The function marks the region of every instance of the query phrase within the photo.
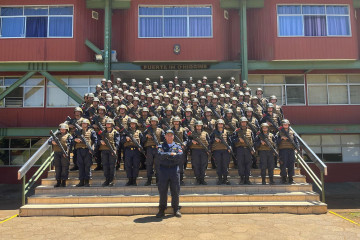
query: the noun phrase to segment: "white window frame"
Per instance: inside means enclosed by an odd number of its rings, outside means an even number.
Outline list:
[[[251,83],[251,79],[248,84],[251,89],[251,86],[260,86],[264,91],[264,87],[281,87],[282,91],[281,89],[282,106],[305,106],[307,105],[306,90],[306,86],[305,75],[301,74],[248,74],[251,76],[252,75],[256,75],[261,76],[263,84],[262,82],[261,84],[255,83]],[[287,90],[286,87],[289,86],[303,86],[304,88],[304,104],[299,104],[301,103],[295,104],[288,104],[287,94]],[[284,80],[282,84],[278,84],[268,83],[270,84],[265,83],[264,78],[265,75],[268,76],[272,75],[283,76]],[[304,84],[288,84],[284,81],[286,76],[303,76],[304,80]],[[251,90],[255,92],[256,89]]]
[[[323,76],[325,75],[326,77],[326,83],[308,83],[308,81],[306,78],[306,88],[308,99],[309,97],[309,87],[314,86],[326,86],[327,94],[327,104],[312,104],[311,105],[310,100],[308,105],[311,106],[325,106],[330,105],[334,106],[338,105],[342,106],[347,105],[360,105],[360,103],[356,103],[352,104],[351,102],[350,89],[351,85],[360,86],[360,83],[350,83],[349,80],[349,76],[354,75],[356,75],[360,77],[360,74],[306,74],[308,75],[312,75],[312,76],[316,75]],[[339,103],[331,104],[329,102],[329,86],[346,86],[347,88],[348,99],[348,103],[344,104],[337,104]],[[345,75],[346,77],[346,83],[329,83],[329,75],[332,76],[336,75],[343,76]]]
[[[2,24],[0,24],[0,39],[26,38],[33,39],[39,38],[43,39],[50,38],[52,39],[67,38],[69,39],[74,38],[74,18],[75,8],[73,4],[61,4],[57,5],[1,5],[0,7],[0,11],[2,7],[22,7],[23,9],[23,15],[21,16],[1,16],[0,14],[0,22],[2,18],[16,18],[16,17],[25,19],[24,26],[24,36],[20,37],[2,37],[1,34],[1,30]],[[50,17],[71,17],[72,19],[72,29],[71,36],[49,36],[49,29]],[[26,37],[26,18],[28,17],[46,17],[48,18],[47,25],[47,36],[45,37]],[[73,15],[50,15],[49,12],[49,8],[51,7],[73,7]],[[48,9],[48,15],[24,15],[24,11],[25,7],[47,7]]]
[[[213,30],[213,5],[211,4],[207,4],[205,5],[138,5],[138,38],[143,39],[150,39],[155,38],[159,39],[174,38],[178,39],[185,38],[183,39],[196,38],[213,38],[214,33]],[[164,36],[164,27],[165,25],[163,20],[163,37],[140,37],[140,18],[142,17],[160,17],[164,18],[169,17],[187,17],[187,36],[176,37],[172,37]],[[190,36],[190,29],[189,27],[190,17],[210,17],[211,19],[211,36],[202,36],[198,37],[194,36]],[[167,7],[187,7],[187,15],[164,15],[164,8]],[[163,11],[162,10],[163,15],[140,15],[140,8],[143,7],[161,7]],[[211,15],[189,15],[189,7],[211,7]]]
[[[283,38],[300,37],[313,38],[313,37],[317,38],[324,37],[352,37],[352,33],[351,18],[350,19],[351,13],[351,6],[348,4],[276,4],[277,24],[277,37]],[[302,31],[303,35],[283,36],[280,35],[279,16],[302,16],[303,27]],[[325,16],[326,20],[326,36],[305,36],[305,31],[304,16]],[[328,32],[328,16],[347,16],[349,19],[349,26],[350,34],[348,35],[329,35]],[[278,14],[278,6],[300,6],[301,12],[301,14]],[[303,14],[302,11],[302,7],[304,6],[324,6],[325,8],[325,13],[323,14]],[[337,14],[327,14],[326,11],[326,7],[328,6],[347,6],[349,11],[349,14],[341,14],[343,15]]]

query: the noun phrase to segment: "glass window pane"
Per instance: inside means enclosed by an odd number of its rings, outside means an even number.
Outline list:
[[[44,87],[25,87],[24,90],[24,107],[40,107],[44,105]]]
[[[30,155],[30,150],[11,150],[10,153],[10,165],[22,165],[29,159]]]
[[[163,15],[163,8],[161,7],[140,7],[139,10],[139,15]]]
[[[6,77],[5,80],[4,85],[6,86],[10,86],[18,80],[18,78],[16,77]]]
[[[282,75],[264,75],[264,80],[265,84],[283,84],[284,82],[284,76]]]
[[[0,150],[0,165],[9,165],[9,161],[10,151],[8,150]]]
[[[326,10],[327,14],[337,14],[344,15],[349,14],[349,8],[346,6],[335,6],[337,5],[333,6],[330,5],[326,6]]]
[[[175,7],[164,7],[164,15],[187,15],[187,7],[179,7],[173,6]]]
[[[53,7],[50,7],[49,10],[49,14],[52,15],[73,15],[73,7],[71,6],[57,6]]]
[[[68,86],[88,86],[89,84],[89,78],[87,77],[69,77],[69,81]],[[100,84],[100,81],[97,83]]]
[[[90,85],[96,86],[96,85],[100,84],[102,78],[100,77],[90,77]]]
[[[301,135],[301,138],[310,146],[320,146],[321,144],[321,136],[319,135]]]
[[[350,36],[351,31],[350,28],[350,20],[348,16],[329,16],[327,17],[328,31],[328,35],[331,36]]]
[[[60,89],[56,87],[48,87],[47,90],[47,106],[52,107],[67,107],[68,103],[68,96]]]
[[[74,18],[70,17],[50,17],[49,20],[49,36],[52,37],[71,37],[72,35],[72,24],[73,26],[72,19]]]
[[[304,77],[303,75],[295,76],[290,75],[286,75],[285,78],[286,85],[287,84],[304,84]]]
[[[277,96],[278,99],[277,104],[279,105],[283,105],[282,96],[282,86],[264,86],[263,91],[264,89],[264,96],[267,98],[272,95],[273,95]]]
[[[349,86],[350,88],[350,98],[351,104],[360,104],[360,86],[358,85],[351,85]]]
[[[26,37],[30,37],[28,38],[35,37],[33,38],[47,37],[47,25],[48,17],[27,17],[26,20]]]
[[[304,86],[286,86],[287,96],[287,104],[305,104],[304,90]]]
[[[328,153],[332,154],[341,153],[341,147],[322,147],[322,150],[323,154],[330,154]]]
[[[1,16],[22,16],[23,14],[23,7],[1,7]]]
[[[8,138],[3,138],[1,139],[0,140],[0,148],[9,148],[10,146],[9,147],[10,141]]]
[[[189,7],[189,15],[210,15],[212,14],[211,7],[209,6],[207,7]]]
[[[308,98],[309,104],[326,104],[328,103],[327,96],[327,90],[326,86],[308,86]]]
[[[302,13],[305,14],[325,14],[325,6],[309,5],[304,5],[302,8]]]
[[[327,83],[327,79],[326,75],[307,75],[306,77],[308,85],[309,84],[315,84],[322,83],[326,84]]]
[[[345,75],[328,75],[328,83],[347,83],[347,76]]]
[[[360,75],[348,75],[349,81],[349,83],[360,83]]]
[[[167,37],[186,37],[187,35],[187,18],[185,17],[168,17],[164,18],[164,36]]]
[[[304,35],[307,36],[326,36],[327,34],[326,21],[326,17],[324,16],[304,16]]]
[[[340,152],[339,154],[335,153],[336,154],[330,153],[325,153],[321,156],[323,156],[323,161],[328,162],[342,162],[342,155]]]
[[[23,17],[17,17],[11,18],[2,18],[1,25],[1,37],[24,37],[24,30],[25,18]]]
[[[44,15],[48,15],[48,7],[46,6],[38,6],[36,7],[24,7],[24,15],[37,15],[35,16]]]
[[[4,105],[4,100],[1,100],[0,103],[0,107],[3,107]],[[1,88],[0,89],[0,95],[4,90],[5,92],[5,88],[3,87]]]
[[[210,37],[212,36],[211,21],[211,17],[190,17],[189,20],[189,32],[190,36],[195,37]]]
[[[70,89],[72,89],[78,93],[81,95],[79,96],[83,96],[87,93],[88,93],[89,90],[88,87],[70,87]]]
[[[10,139],[10,147],[13,148],[30,148],[30,139],[17,139],[13,138],[15,139]]]
[[[139,36],[142,37],[163,37],[163,18],[161,17],[142,17],[140,18],[139,31]]]
[[[301,16],[280,16],[278,17],[279,23],[278,22],[279,32],[279,36],[302,36],[304,35],[303,28],[303,17]]]
[[[335,145],[339,146],[341,144],[340,139],[340,135],[322,135],[322,143],[323,147],[325,145]]]
[[[22,86],[43,86],[44,84],[44,78],[31,78],[27,80]]]
[[[249,84],[262,84],[264,83],[263,76],[264,75],[250,75],[249,74],[248,79]]]
[[[341,144],[350,145],[360,144],[360,135],[350,134],[352,135],[341,135]]]
[[[277,5],[277,10],[278,14],[301,14],[301,6],[299,5],[279,5],[278,7]]]
[[[348,102],[348,95],[347,86],[333,86],[329,85],[328,87],[329,95],[329,104],[347,104]]]
[[[343,158],[343,162],[360,162],[360,147],[343,147],[342,150]]]

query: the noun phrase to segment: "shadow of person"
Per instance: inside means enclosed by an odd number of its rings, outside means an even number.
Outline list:
[[[165,219],[167,219],[173,217],[172,215],[167,215],[161,218],[156,218],[156,216],[148,216],[142,217],[135,219],[134,220],[135,223],[145,223],[156,222],[160,222]]]

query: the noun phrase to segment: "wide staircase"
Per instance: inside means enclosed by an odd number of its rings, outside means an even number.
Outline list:
[[[216,171],[209,166],[206,175],[207,185],[196,185],[193,171],[189,162],[184,179],[186,185],[181,187],[180,198],[181,212],[193,214],[250,213],[283,213],[306,214],[321,214],[327,212],[327,206],[324,202],[324,175],[326,175],[326,166],[311,150],[300,137],[301,145],[307,156],[320,169],[320,178],[313,172],[302,156],[296,153],[297,165],[294,178],[295,184],[280,184],[280,169],[276,168],[274,172],[275,185],[261,185],[260,169],[253,169],[251,179],[252,185],[239,185],[240,180],[236,169],[230,163],[229,178],[231,185],[216,185]],[[112,215],[141,215],[156,214],[158,207],[159,196],[154,177],[152,186],[144,186],[146,180],[146,171],[142,170],[138,179],[138,186],[125,186],[127,179],[123,166],[117,171],[115,186],[111,187],[102,187],[101,185],[104,180],[102,171],[92,171],[91,187],[74,187],[78,182],[78,171],[70,172],[68,186],[64,188],[54,188],[55,182],[55,172],[51,168],[52,154],[27,182],[24,175],[50,146],[44,144],[19,171],[18,178],[23,180],[23,205],[20,209],[20,216],[89,216]],[[45,170],[48,170],[47,177],[41,180],[41,184],[35,188],[35,194],[26,199],[26,196]],[[167,213],[171,213],[171,196],[169,196]],[[313,185],[319,189],[322,196],[322,202],[319,194],[313,191]],[[302,172],[312,179],[312,184],[306,182],[306,176]]]

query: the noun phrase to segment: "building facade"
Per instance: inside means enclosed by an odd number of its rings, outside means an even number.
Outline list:
[[[360,6],[359,0],[198,0],[52,0],[2,0],[0,9],[0,183],[16,183],[16,171],[44,142],[50,129],[55,129],[58,124],[66,118],[81,101],[84,94],[92,91],[104,76],[108,79],[119,77],[125,80],[135,78],[141,81],[146,77],[157,80],[161,74],[168,80],[176,76],[185,81],[191,76],[196,79],[205,75],[211,80],[220,75],[224,80],[234,76],[239,81],[247,79],[251,88],[262,87],[266,97],[275,94],[285,113],[295,129],[328,166],[329,175],[325,181],[360,181],[356,170],[360,165],[360,75],[359,45],[360,23],[357,17]],[[95,62],[95,54],[103,55],[103,61]]]

